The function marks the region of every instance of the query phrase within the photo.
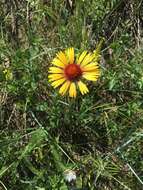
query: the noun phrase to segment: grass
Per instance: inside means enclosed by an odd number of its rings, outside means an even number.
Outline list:
[[[143,163],[142,159],[143,155],[142,149],[143,143],[143,130],[142,126],[143,120],[143,60],[142,53],[143,49],[142,32],[143,22],[142,18],[143,14],[142,10],[143,2],[142,0],[131,1],[117,0],[108,1],[104,0],[99,1],[97,0],[71,0],[67,1],[61,0],[31,0],[19,1],[15,0],[11,1],[1,0],[0,9],[0,121],[0,189],[9,190],[64,190],[69,189],[94,190],[141,190],[143,186]],[[101,50],[101,56],[100,65],[102,74],[98,82],[89,84],[90,92],[84,96],[78,96],[76,100],[66,97],[61,97],[56,90],[52,88],[47,79],[48,69],[55,54],[60,50],[73,46],[78,53],[85,49],[90,50],[94,50],[97,44],[104,37],[104,43]],[[71,170],[76,173],[76,180],[70,183],[66,182],[64,178],[65,172]]]

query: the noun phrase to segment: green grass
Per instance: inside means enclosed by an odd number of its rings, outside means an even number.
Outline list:
[[[143,4],[142,0],[131,1],[115,0],[110,1],[104,0],[52,0],[48,1],[34,0],[16,1],[18,0],[9,1],[1,0],[0,9],[0,121],[0,189],[9,190],[66,190],[70,189],[93,190],[141,190],[143,186],[143,150],[142,152],[143,143],[143,58],[142,54],[143,50],[143,22],[142,18],[143,14],[142,8]],[[84,96],[78,96],[75,100],[67,97],[61,97],[56,90],[52,88],[47,79],[48,69],[56,53],[60,50],[73,46],[78,54],[85,49],[93,51],[98,43],[103,38],[105,39],[101,51],[101,55],[100,66],[103,73],[97,83],[89,83],[90,93]],[[67,169],[75,171],[77,176],[76,183],[67,183],[64,179],[64,174]]]

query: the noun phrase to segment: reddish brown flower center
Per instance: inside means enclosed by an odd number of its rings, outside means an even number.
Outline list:
[[[82,73],[82,71],[79,65],[72,63],[74,64],[70,64],[66,66],[64,71],[67,78],[67,79],[72,81],[77,80],[81,77]]]

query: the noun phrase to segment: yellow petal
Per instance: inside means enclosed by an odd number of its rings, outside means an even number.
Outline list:
[[[63,68],[65,67],[65,65],[60,59],[54,58],[52,62],[53,65]]]
[[[56,88],[65,82],[66,79],[64,78],[62,79],[60,79],[53,82],[52,83],[51,85],[55,88]]]
[[[67,58],[65,54],[65,52],[64,54],[61,50],[57,55],[57,58],[62,62],[63,62],[64,65],[67,65],[68,63]]]
[[[81,63],[86,55],[87,53],[87,51],[83,51],[81,55],[80,54],[78,61],[77,59],[77,64],[81,64]]]
[[[70,81],[66,81],[61,87],[59,91],[60,94],[64,95],[67,91],[69,87],[71,82]]]
[[[94,54],[88,53],[85,57],[83,61],[81,62],[81,66],[84,66],[88,64],[92,61],[94,60]]]
[[[78,82],[79,89],[82,95],[88,93],[89,91],[86,85],[81,81]]]
[[[68,48],[66,52],[69,60],[69,63],[72,64],[74,63],[74,48]]]
[[[74,97],[75,99],[76,95],[76,86],[74,82],[72,82],[69,89],[69,95],[70,97]]]
[[[84,72],[95,70],[99,68],[98,63],[91,63],[89,64],[88,64],[84,66],[81,67],[81,68],[83,72],[86,71]]]
[[[83,73],[83,78],[85,78],[85,79],[93,81],[97,81],[98,77],[99,77],[100,73],[93,72],[95,73]]]
[[[49,69],[49,73],[63,73],[64,72],[63,69],[55,67],[50,67]]]
[[[48,79],[49,77],[49,81],[52,81],[57,80],[65,77],[64,76],[63,74],[49,74]]]

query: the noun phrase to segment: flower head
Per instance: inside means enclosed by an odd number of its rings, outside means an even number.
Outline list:
[[[71,170],[67,169],[69,170],[64,171],[64,177],[65,181],[69,183],[76,180],[76,175],[75,171]]]
[[[93,81],[97,81],[100,75],[100,72],[98,64],[99,53],[98,51],[94,51],[94,53],[88,53],[87,51],[83,51],[79,56],[78,58],[75,57],[74,48],[69,48],[64,51],[60,51],[53,60],[52,63],[54,65],[49,68],[49,75],[48,77],[51,84],[54,88],[60,87],[59,92],[61,95],[65,95],[68,91],[70,97],[76,97],[77,93],[77,89],[78,87],[80,91],[82,95],[83,95],[89,92],[89,91],[86,85],[82,80],[87,79],[85,80]]]

